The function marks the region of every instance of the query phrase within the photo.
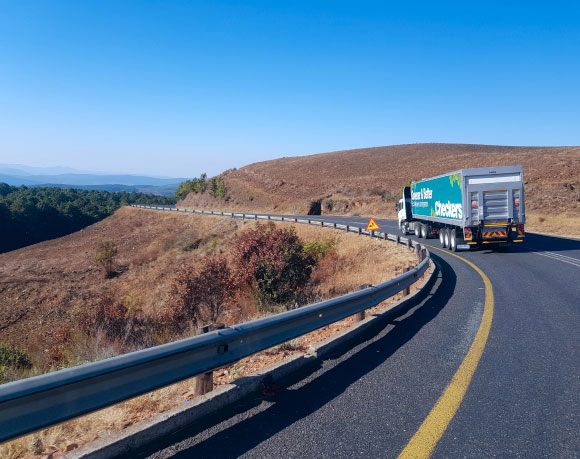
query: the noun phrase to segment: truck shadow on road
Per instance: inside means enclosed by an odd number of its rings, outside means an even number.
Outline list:
[[[424,326],[435,318],[453,295],[457,281],[455,272],[442,258],[432,255],[437,265],[434,275],[422,294],[395,317],[379,320],[365,332],[321,359],[317,359],[305,368],[276,383],[287,389],[272,397],[264,397],[257,393],[240,401],[235,405],[213,414],[163,439],[145,447],[138,452],[133,452],[132,457],[208,457],[233,458],[242,455],[289,426],[313,413],[340,395],[356,381],[381,365],[417,334]]]

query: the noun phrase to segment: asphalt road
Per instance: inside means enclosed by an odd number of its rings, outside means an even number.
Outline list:
[[[485,300],[484,281],[471,267],[446,251],[431,250],[437,266],[437,279],[426,298],[392,321],[375,327],[353,344],[292,378],[280,382],[285,390],[273,397],[253,396],[226,410],[135,453],[135,457],[273,457],[396,457],[405,447],[436,403],[464,359],[480,325]],[[495,296],[493,321],[484,351],[461,405],[434,450],[433,457],[548,457],[569,458],[580,457],[580,344],[578,329],[580,325],[580,241],[531,234],[527,234],[525,244],[502,251],[484,250],[458,253],[479,267],[490,278]],[[323,220],[364,227],[369,219],[325,216]],[[397,233],[396,221],[377,220],[382,229],[390,233]],[[423,242],[439,248],[438,240],[432,239]]]

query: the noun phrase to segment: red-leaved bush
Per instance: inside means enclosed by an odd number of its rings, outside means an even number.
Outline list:
[[[222,255],[213,255],[203,259],[199,265],[185,265],[180,268],[172,284],[172,298],[174,305],[173,316],[173,322],[181,321],[183,325],[188,325],[195,327],[205,324],[216,323],[224,311],[231,303],[236,290],[236,286],[226,258]]]
[[[316,256],[305,252],[300,239],[292,229],[277,228],[270,222],[264,225],[258,223],[255,228],[246,231],[237,238],[232,251],[232,259],[235,265],[234,274],[236,281],[241,285],[249,285],[256,288],[259,300],[263,303],[285,303],[296,300],[310,278],[313,266],[317,263]]]

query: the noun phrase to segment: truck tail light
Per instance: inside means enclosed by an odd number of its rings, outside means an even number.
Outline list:
[[[471,220],[471,222],[475,223],[479,221],[480,220],[479,209],[478,210],[479,202],[479,193],[477,192],[471,192],[470,198],[471,204],[471,209],[469,213],[469,216]]]
[[[514,206],[519,206],[520,204],[520,190],[514,190],[513,194]]]
[[[472,240],[472,235],[471,228],[465,228],[464,231],[464,239],[467,240]]]

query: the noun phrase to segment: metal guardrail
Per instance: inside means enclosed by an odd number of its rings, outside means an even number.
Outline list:
[[[0,386],[0,442],[5,441],[79,416],[237,361],[247,356],[297,337],[345,318],[376,305],[415,283],[427,269],[430,256],[426,256],[415,268],[386,282],[346,295],[279,314],[233,326],[198,336],[84,365],[5,384]],[[414,246],[413,242],[409,239],[384,233],[368,232],[356,227],[319,221],[265,215],[202,211],[150,206],[134,206],[136,207],[172,211],[229,216],[240,218],[286,221],[320,225],[383,238]]]

